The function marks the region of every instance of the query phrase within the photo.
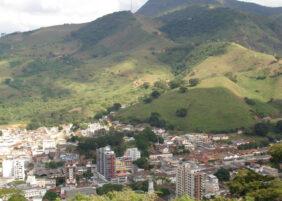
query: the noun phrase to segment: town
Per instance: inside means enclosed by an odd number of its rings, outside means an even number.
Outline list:
[[[26,199],[34,201],[41,200],[49,193],[55,194],[63,200],[71,199],[78,193],[89,195],[99,194],[107,189],[116,190],[123,186],[127,186],[137,191],[156,193],[164,200],[169,200],[177,196],[188,194],[192,199],[199,200],[213,198],[217,196],[227,196],[231,193],[224,182],[232,177],[242,168],[247,168],[263,175],[279,178],[279,170],[269,166],[270,157],[267,147],[246,147],[252,143],[249,139],[241,137],[243,132],[232,134],[218,134],[192,133],[180,135],[174,135],[163,129],[155,128],[149,128],[145,125],[129,125],[103,118],[105,119],[89,124],[82,129],[72,125],[49,128],[40,128],[34,131],[18,128],[7,128],[1,130],[0,143],[0,159],[1,169],[0,188],[20,190]],[[100,144],[98,138],[109,138]],[[117,136],[118,140],[111,140],[113,135]]]

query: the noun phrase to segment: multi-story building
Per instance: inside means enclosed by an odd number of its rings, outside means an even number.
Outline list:
[[[74,187],[77,185],[75,170],[76,172],[76,165],[74,164],[67,164],[66,167],[67,173],[66,177],[67,175],[66,182],[67,186]]]
[[[14,174],[13,168],[13,164],[14,164],[13,160],[10,160],[6,159],[8,160],[3,160],[2,165],[2,174],[3,178],[12,178]]]
[[[205,195],[207,198],[211,198],[210,197],[219,195],[220,191],[219,186],[219,181],[217,177],[213,175],[207,175],[205,183]]]
[[[13,166],[14,178],[17,180],[25,180],[25,161],[21,159],[17,159],[13,161]]]
[[[135,161],[139,159],[140,157],[141,159],[141,152],[137,149],[139,148],[130,148],[126,150],[125,155],[127,157],[133,158],[132,159],[132,161]]]
[[[96,150],[97,169],[98,172],[102,175],[109,181],[114,178],[115,178],[115,162],[116,156],[114,152],[112,151],[110,146],[105,147],[101,148],[100,148]]]
[[[200,200],[203,198],[205,189],[205,177],[206,177],[205,173],[201,172],[195,164],[187,163],[184,164],[178,167],[177,171],[176,180],[176,194],[177,196],[181,196],[186,194],[190,196],[192,198],[196,200]]]

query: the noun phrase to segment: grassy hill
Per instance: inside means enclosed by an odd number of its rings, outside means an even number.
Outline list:
[[[215,132],[232,131],[241,128],[247,128],[251,126],[262,118],[268,116],[275,118],[280,117],[282,113],[282,106],[278,103],[282,100],[281,87],[281,83],[282,63],[272,56],[250,50],[236,44],[232,43],[225,46],[226,50],[220,54],[206,57],[201,60],[197,59],[198,63],[193,65],[188,71],[184,80],[196,79],[200,79],[200,84],[195,87],[190,87],[186,93],[180,93],[178,89],[166,93],[151,103],[139,103],[124,110],[117,114],[117,118],[123,121],[146,121],[150,117],[151,113],[158,113],[162,119],[166,121],[168,125],[172,125],[179,130],[192,131],[202,131]],[[176,111],[183,108],[187,110],[187,115],[183,118],[177,116]],[[188,61],[193,61],[192,56],[194,51],[198,53],[207,49],[204,48],[200,50],[194,49],[191,53]]]
[[[154,22],[149,23],[140,17],[140,19],[127,12],[121,12],[106,16],[96,21],[80,25],[66,25],[41,29],[26,33],[17,33],[1,38],[0,44],[7,46],[7,50],[3,52],[0,62],[0,88],[1,92],[0,103],[0,124],[19,122],[27,123],[32,119],[39,119],[44,125],[50,125],[78,120],[84,118],[93,117],[95,113],[108,107],[115,102],[126,104],[137,101],[139,96],[150,92],[140,87],[144,82],[153,83],[160,79],[169,79],[172,75],[168,66],[158,61],[151,53],[150,46],[156,50],[169,47],[173,42],[153,34]]]

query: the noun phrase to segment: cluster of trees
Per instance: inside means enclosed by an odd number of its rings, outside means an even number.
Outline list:
[[[69,201],[156,201],[157,197],[155,194],[137,193],[131,190],[126,189],[122,191],[116,191],[110,192],[104,195],[93,196],[79,195],[75,195],[77,196]]]
[[[275,165],[277,166],[282,163],[282,143],[278,143],[280,144],[276,144],[272,146],[271,147],[269,151],[269,152],[272,157],[272,159],[271,159],[274,164]]]
[[[64,166],[64,162],[62,161],[57,162],[55,161],[50,161],[52,162],[45,163],[45,167],[51,169],[56,169],[60,167],[63,167]]]
[[[151,145],[158,142],[162,143],[164,142],[163,138],[162,138],[158,136],[149,128],[145,128],[143,131],[138,134],[137,133],[134,137],[135,141],[137,147],[141,152],[142,157],[148,157],[149,155],[149,149]]]
[[[250,197],[254,199],[256,201],[277,201],[282,199],[282,181],[278,179],[275,179],[271,177],[258,174],[255,172],[251,170],[245,169],[241,169],[232,181],[230,181],[229,186],[230,193],[235,197],[239,198],[242,197]]]
[[[27,201],[27,200],[24,196],[22,191],[16,189],[8,188],[10,189],[6,188],[2,188],[4,189],[0,189],[0,200],[3,199],[9,201]]]
[[[229,181],[231,176],[230,177],[230,173],[229,170],[228,170],[224,168],[220,168],[215,174],[215,176],[220,180],[218,181],[225,182]]]
[[[254,129],[253,127],[253,132],[255,135],[262,136],[266,136],[268,133],[273,132],[271,133],[276,133],[281,134],[282,132],[282,120],[279,121],[275,124],[273,124],[269,122],[262,122],[255,124]]]
[[[239,144],[238,149],[241,150],[255,149],[258,148],[267,147],[269,144],[269,142],[264,140],[261,141],[253,142],[246,144],[240,145]]]
[[[96,189],[97,194],[100,195],[104,195],[109,193],[110,192],[117,191],[115,192],[120,191],[124,190],[123,189],[123,186],[122,185],[114,184],[107,184],[103,185],[103,186]]]
[[[78,138],[78,149],[79,153],[88,157],[95,157],[95,153],[96,149],[110,145],[117,155],[117,156],[121,156],[123,155],[126,148],[125,141],[124,143],[123,137],[127,134],[115,131],[110,131],[96,137],[84,137]]]
[[[114,103],[112,106],[108,107],[105,111],[101,111],[97,113],[96,114],[94,117],[95,120],[99,120],[100,119],[104,116],[108,115],[112,112],[115,112],[120,110],[122,106],[120,103]]]

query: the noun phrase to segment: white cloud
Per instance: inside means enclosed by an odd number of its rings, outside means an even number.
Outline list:
[[[8,33],[16,31],[25,31],[41,27],[49,26],[67,23],[81,23],[91,21],[106,14],[122,10],[129,10],[131,0],[0,0],[0,33],[4,32]],[[252,1],[272,6],[282,6],[282,0],[274,0],[270,1],[260,0],[243,0],[246,1]],[[142,6],[147,0],[133,0],[134,4],[134,10],[136,10]]]
[[[282,6],[282,0],[240,0],[243,1],[251,2],[259,4],[266,6],[270,6],[275,7]]]

